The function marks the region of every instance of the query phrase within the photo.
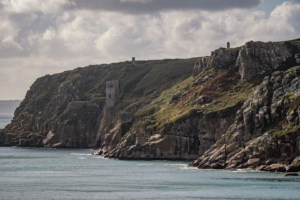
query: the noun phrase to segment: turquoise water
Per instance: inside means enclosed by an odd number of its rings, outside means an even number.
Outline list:
[[[116,199],[299,199],[300,191],[300,178],[296,177],[284,177],[284,174],[278,173],[267,173],[243,170],[237,171],[215,170],[200,170],[192,168],[188,168],[188,162],[154,161],[128,161],[112,160],[97,156],[89,155],[94,151],[89,149],[71,149],[67,150],[35,148],[0,147],[0,199]]]

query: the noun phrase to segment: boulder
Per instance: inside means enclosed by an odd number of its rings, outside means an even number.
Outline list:
[[[52,131],[50,131],[47,135],[45,139],[43,140],[43,144],[45,145],[54,144],[59,142],[59,138],[57,134],[52,133]]]
[[[300,172],[300,156],[299,156],[295,158],[291,164],[291,166],[290,164],[287,168],[287,172]]]
[[[213,169],[224,169],[224,166],[219,163],[215,163],[211,165],[210,168]]]
[[[261,159],[259,158],[255,158],[253,159],[249,159],[247,162],[248,167],[256,168],[261,162]]]
[[[26,139],[20,139],[19,142],[19,146],[24,147],[30,146],[29,145],[29,141]]]
[[[286,172],[286,170],[285,165],[279,164],[273,164],[268,166],[264,169],[267,171],[274,172]]]
[[[60,143],[53,144],[52,147],[55,148],[64,148],[65,146],[66,145],[62,142],[58,142]]]
[[[284,176],[300,176],[296,173],[289,173]]]

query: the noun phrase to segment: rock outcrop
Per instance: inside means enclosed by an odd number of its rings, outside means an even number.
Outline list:
[[[239,48],[233,49],[229,49],[221,48],[211,52],[211,56],[209,56],[203,57],[198,59],[195,64],[194,69],[193,75],[196,76],[200,74],[202,72],[206,70],[212,69],[216,70],[224,68],[235,64],[239,53]]]
[[[298,112],[300,103],[300,68],[296,67],[284,72],[279,71],[273,73],[271,77],[267,75],[263,80],[262,84],[257,87],[254,93],[244,104],[241,109],[237,111],[234,122],[228,130],[216,144],[201,157],[192,163],[192,166],[203,168],[253,168],[261,170],[283,172],[288,171],[292,172],[297,170],[300,166],[298,162],[298,157],[300,152],[299,145],[300,136],[299,123],[299,116]]]
[[[250,80],[254,77],[259,74],[263,74],[267,71],[271,71],[276,69],[280,67],[282,63],[290,59],[294,59],[291,51],[285,43],[281,42],[255,42],[251,41],[239,48],[230,49],[221,48],[213,51],[209,57],[204,57],[197,60],[194,67],[194,74],[195,79],[199,79],[198,75],[202,73],[206,69],[211,69],[218,70],[229,66],[233,67],[237,67],[241,76],[241,81],[246,81]]]
[[[221,137],[233,122],[234,118],[234,114],[233,110],[237,110],[237,106],[226,110],[208,115],[203,115],[203,113],[191,112],[186,118],[182,118],[171,124],[167,124],[161,131],[156,131],[153,125],[147,126],[146,131],[138,125],[132,127],[122,141],[113,149],[98,151],[97,155],[100,153],[109,158],[130,159],[171,160],[192,160],[202,155],[207,150]],[[144,136],[137,136],[136,132]],[[137,122],[133,122],[133,124],[137,124]]]
[[[261,42],[257,42],[250,41],[240,48],[239,54],[236,61],[236,67],[239,67],[239,71],[241,76],[241,81],[247,81],[251,79],[258,74],[262,74],[268,71],[273,70],[279,68],[281,63],[292,57],[291,50],[289,50],[287,46],[283,43],[267,42],[268,43]]]

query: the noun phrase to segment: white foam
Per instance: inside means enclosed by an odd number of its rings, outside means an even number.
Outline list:
[[[185,167],[189,165],[185,164],[163,164],[166,166],[181,166]]]
[[[139,166],[150,166],[154,165],[149,163],[147,164],[136,164]]]
[[[91,154],[87,154],[77,153],[71,153],[71,155],[85,156],[91,156]]]

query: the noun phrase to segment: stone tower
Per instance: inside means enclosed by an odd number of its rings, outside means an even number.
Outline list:
[[[136,65],[135,61],[135,57],[132,57],[132,65]]]
[[[111,107],[115,106],[115,105],[119,100],[119,81],[117,80],[113,80],[111,81],[107,81],[106,84],[106,107]]]
[[[227,49],[231,48],[230,47],[230,42],[227,42]]]

